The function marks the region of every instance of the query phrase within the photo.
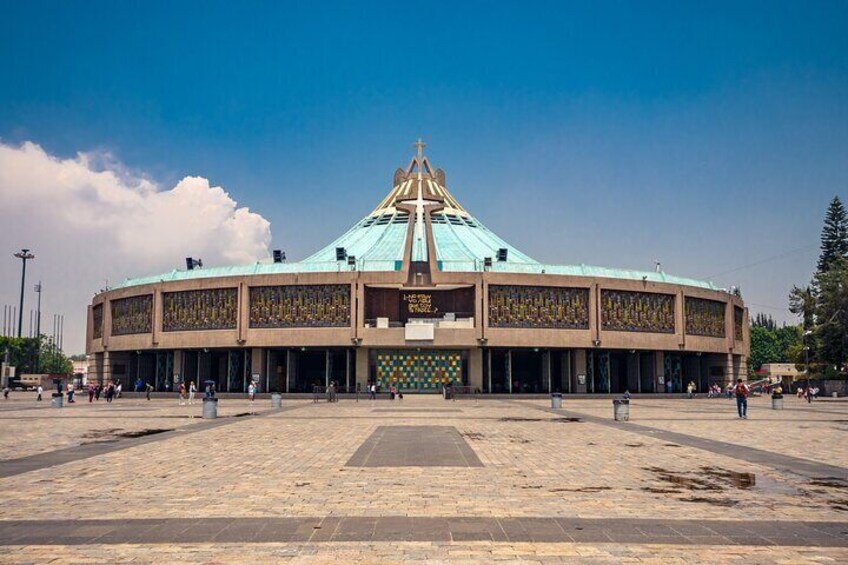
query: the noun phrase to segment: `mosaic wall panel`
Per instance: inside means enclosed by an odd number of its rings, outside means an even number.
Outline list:
[[[93,339],[98,339],[102,338],[103,334],[103,305],[99,304],[92,307],[93,327]]]
[[[744,318],[744,312],[743,308],[734,305],[734,336],[736,341],[742,341],[744,338],[743,328]]]
[[[283,286],[250,287],[250,328],[335,327],[347,327],[351,325],[350,312],[350,285],[291,285]]]
[[[589,290],[584,288],[566,288],[554,287],[490,285],[489,290],[489,327],[568,329],[589,329]]]
[[[664,294],[610,290],[601,290],[601,326],[603,330],[612,331],[646,332],[659,333],[675,333],[675,296]]]
[[[221,288],[167,293],[163,293],[163,332],[183,331],[235,329],[237,325],[238,309],[238,288]]]
[[[462,357],[460,352],[436,351],[424,351],[412,353],[404,352],[389,352],[383,351],[376,354],[376,372],[378,384],[385,390],[392,384],[403,390],[440,390],[443,384],[462,384]]]
[[[725,310],[726,306],[724,302],[690,297],[685,297],[685,324],[686,334],[691,335],[711,337],[726,337],[725,322]]]
[[[111,335],[116,336],[133,334],[152,333],[152,315],[153,295],[143,295],[111,301]]]

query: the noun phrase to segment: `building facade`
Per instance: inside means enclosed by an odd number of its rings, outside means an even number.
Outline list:
[[[544,265],[509,245],[467,212],[446,188],[445,172],[432,167],[420,148],[407,167],[396,170],[392,189],[373,211],[329,245],[302,261],[184,270],[122,282],[121,286],[96,295],[88,311],[87,352],[93,356],[89,378],[122,381],[129,387],[139,379],[169,391],[183,381],[215,381],[219,391],[243,391],[252,380],[264,391],[305,392],[332,382],[351,389],[371,383],[419,392],[438,391],[444,383],[460,384],[485,393],[578,393],[663,392],[669,384],[678,393],[692,380],[702,389],[745,374],[749,343],[747,310],[741,299],[706,282],[655,272],[642,272],[576,265]]]

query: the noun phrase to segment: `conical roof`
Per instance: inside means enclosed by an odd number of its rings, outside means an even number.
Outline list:
[[[432,233],[436,264],[440,271],[481,271],[485,258],[497,259],[499,250],[506,249],[506,258],[499,263],[516,263],[538,266],[538,262],[514,248],[487,228],[470,214],[447,189],[445,172],[441,169],[434,169],[427,157],[423,155],[423,144],[418,140],[418,155],[413,157],[407,167],[397,169],[393,179],[393,187],[373,211],[336,240],[306,259],[301,263],[316,263],[336,260],[338,249],[343,249],[347,257],[354,256],[358,267],[364,270],[400,270],[408,252],[410,261],[429,261],[428,231]]]
[[[432,268],[445,272],[477,272],[488,270],[495,272],[583,276],[672,283],[710,289],[718,288],[710,282],[675,276],[660,272],[617,269],[584,265],[564,265],[542,264],[518,250],[487,228],[466,210],[448,190],[444,170],[433,167],[423,152],[424,145],[419,139],[417,153],[406,168],[396,169],[391,189],[373,210],[333,242],[302,261],[278,263],[259,262],[249,265],[209,267],[187,271],[178,270],[158,275],[125,280],[115,288],[187,279],[284,273],[335,272],[348,269],[348,260],[353,257],[357,271],[402,271],[406,260],[413,262],[428,262]],[[492,258],[492,267],[486,266],[486,258]],[[336,251],[344,251],[341,259]]]

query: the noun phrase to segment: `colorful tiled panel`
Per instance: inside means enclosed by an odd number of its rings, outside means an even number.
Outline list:
[[[489,285],[489,318],[488,323],[490,327],[573,329],[589,329],[589,291],[585,288],[575,288],[507,285]]]
[[[331,327],[347,327],[351,324],[350,302],[350,285],[290,285],[288,286],[250,287],[250,328]]]
[[[460,352],[440,351],[418,351],[414,352],[396,351],[379,351],[376,356],[376,366],[377,382],[383,389],[387,389],[392,384],[402,390],[440,390],[443,384],[462,384],[462,356]]]
[[[711,337],[725,337],[726,333],[725,326],[725,312],[726,304],[723,302],[691,297],[685,297],[685,324],[686,334],[693,335]]]
[[[152,313],[153,295],[149,294],[111,301],[111,335],[116,336],[133,334],[152,333]]]
[[[164,293],[163,298],[163,331],[185,331],[235,329],[237,325],[238,307],[238,288],[221,288]]]
[[[743,308],[734,305],[734,336],[736,341],[742,341],[744,337],[743,329],[744,317],[744,312]]]
[[[93,329],[93,338],[98,339],[102,338],[103,332],[103,304],[98,304],[92,307]]]
[[[611,290],[601,290],[601,326],[603,330],[614,331],[646,332],[661,333],[675,333],[675,295],[652,293]]]

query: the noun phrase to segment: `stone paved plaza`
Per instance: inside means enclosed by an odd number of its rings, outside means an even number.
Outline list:
[[[768,398],[751,398],[748,421],[735,418],[735,403],[725,399],[633,399],[630,422],[613,422],[610,399],[564,399],[564,410],[551,410],[549,401],[517,398],[446,401],[440,397],[407,395],[403,401],[344,399],[334,404],[285,399],[283,410],[272,411],[269,399],[222,398],[218,420],[201,420],[201,406],[179,406],[176,399],[126,397],[112,403],[82,401],[60,410],[20,392],[0,405],[0,477],[3,499],[0,515],[0,562],[7,563],[510,563],[588,562],[593,563],[848,563],[848,403],[827,399],[811,404],[789,397],[784,411],[772,411]]]

